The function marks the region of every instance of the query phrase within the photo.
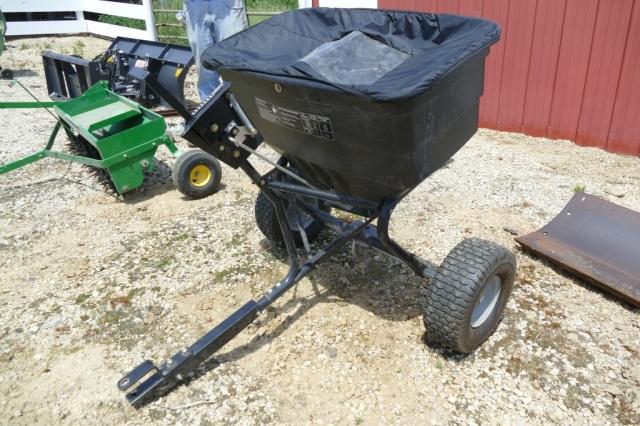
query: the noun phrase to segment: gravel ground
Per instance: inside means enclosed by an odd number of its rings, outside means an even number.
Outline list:
[[[0,177],[0,300],[0,417],[10,424],[267,424],[271,423],[374,424],[507,424],[640,424],[640,312],[521,251],[504,227],[523,233],[539,228],[561,210],[577,186],[585,186],[587,192],[640,211],[640,159],[580,148],[571,143],[482,130],[449,163],[413,191],[397,208],[390,233],[416,254],[437,263],[464,237],[475,236],[495,241],[513,249],[519,264],[519,275],[502,324],[486,344],[470,357],[450,356],[425,345],[419,294],[426,283],[396,261],[374,254],[356,258],[345,249],[294,288],[201,369],[196,380],[139,411],[129,408],[116,388],[117,378],[144,359],[160,360],[183,348],[251,297],[259,295],[287,272],[285,255],[264,240],[254,223],[253,206],[257,192],[243,174],[225,167],[221,192],[201,201],[184,200],[169,178],[172,159],[164,150],[158,157],[159,166],[140,190],[123,197],[112,196],[101,178],[82,166],[47,160]],[[38,52],[48,49],[93,56],[108,43],[91,37],[14,39],[11,43],[18,78],[43,100],[47,96]],[[0,163],[27,153],[44,142],[54,120],[44,111],[0,111]],[[0,81],[0,99],[26,99],[26,94]],[[61,136],[57,145],[67,150],[69,143]]]

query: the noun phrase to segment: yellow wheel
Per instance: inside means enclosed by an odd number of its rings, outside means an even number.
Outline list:
[[[220,164],[216,158],[201,150],[192,150],[184,153],[178,158],[172,169],[172,180],[181,193],[193,199],[203,198],[216,192],[219,188],[222,172]]]
[[[192,184],[197,187],[202,187],[207,185],[211,180],[212,176],[212,172],[208,166],[200,164],[192,168],[189,174],[189,179]]]

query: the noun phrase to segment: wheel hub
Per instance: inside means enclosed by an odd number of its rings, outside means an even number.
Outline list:
[[[189,179],[192,184],[197,187],[202,187],[207,185],[211,180],[212,176],[212,172],[207,166],[203,165],[197,165],[191,169],[189,175]]]
[[[473,308],[471,318],[471,328],[477,328],[483,325],[489,318],[496,308],[501,291],[502,285],[502,281],[500,277],[496,275],[489,278]]]

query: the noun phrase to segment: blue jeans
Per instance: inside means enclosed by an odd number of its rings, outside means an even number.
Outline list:
[[[248,27],[247,17],[243,0],[185,0],[186,22],[188,36],[197,67],[198,77],[198,90],[201,100],[207,99],[221,82],[221,78],[217,72],[205,69],[201,62],[202,53],[210,46]]]

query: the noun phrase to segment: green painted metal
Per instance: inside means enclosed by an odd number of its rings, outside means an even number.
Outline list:
[[[40,102],[22,101],[20,102],[0,102],[0,109],[23,109],[32,108],[47,107],[45,108],[56,106],[61,102],[53,102],[49,101],[45,102]]]
[[[0,166],[0,175],[45,158],[53,158],[80,163],[107,170],[118,193],[125,193],[142,185],[144,178],[144,172],[152,171],[155,167],[154,157],[158,147],[164,144],[175,158],[181,153],[171,138],[166,133],[166,124],[163,117],[129,100],[110,91],[106,82],[99,82],[80,97],[67,101],[53,104],[53,108],[58,120],[44,149],[33,154],[7,164]],[[89,158],[52,150],[53,143],[61,127],[70,135],[79,135],[99,152],[100,159]],[[50,106],[37,102],[20,102],[18,108]]]

